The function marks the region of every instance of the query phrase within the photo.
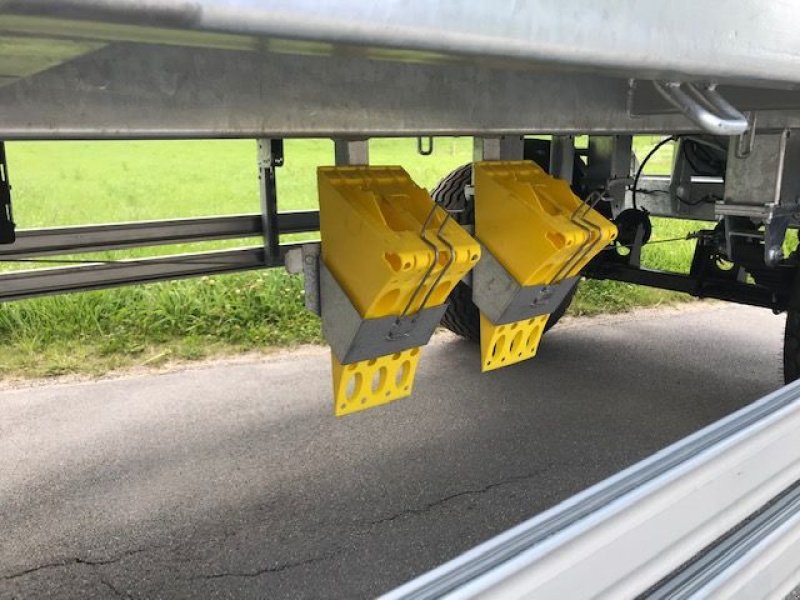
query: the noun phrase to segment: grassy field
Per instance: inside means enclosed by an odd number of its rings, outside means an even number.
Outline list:
[[[272,270],[44,298],[0,305],[0,378],[47,376],[76,372],[101,373],[118,367],[153,365],[175,359],[196,359],[220,354],[320,341],[319,321],[302,309],[302,281],[279,270]],[[7,149],[15,202],[15,220],[20,228],[254,212],[260,208],[254,141],[9,143]],[[370,150],[373,164],[402,164],[419,184],[431,189],[442,176],[471,159],[471,141],[466,138],[436,139],[434,156],[418,156],[415,140],[373,140]],[[316,207],[315,166],[332,163],[332,142],[325,140],[287,141],[285,166],[277,173],[280,210]],[[588,281],[583,284],[572,308],[572,314],[587,314],[676,301],[679,295],[609,282]],[[679,270],[688,265],[692,243],[682,242],[646,247],[644,259],[647,265]],[[254,240],[217,242],[135,250],[94,256],[117,258],[246,245]],[[660,220],[656,227],[656,238],[673,238],[697,228],[697,224]],[[650,164],[650,172],[664,172],[668,168],[671,150],[667,147]],[[637,139],[637,154],[641,157],[656,139]],[[21,268],[12,263],[0,268]]]

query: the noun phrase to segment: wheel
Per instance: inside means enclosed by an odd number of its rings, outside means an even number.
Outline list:
[[[800,310],[790,307],[787,312],[784,337],[783,354],[783,360],[784,382],[787,384],[800,378]]]
[[[784,382],[788,384],[800,378],[800,270],[795,275],[791,287],[787,311],[784,334],[783,355],[783,366]],[[798,250],[791,254],[790,259],[798,260]]]
[[[466,164],[453,171],[439,183],[431,193],[433,200],[452,213],[455,220],[461,225],[474,225],[474,204],[468,201],[465,193],[466,186],[470,184],[472,176],[472,164]],[[480,323],[479,310],[472,300],[472,292],[470,287],[463,283],[458,283],[448,299],[449,305],[441,321],[441,325],[460,336],[473,341],[480,341]],[[525,140],[525,158],[534,161],[547,171],[550,141],[546,140]],[[565,313],[576,292],[577,284],[551,315],[545,327],[545,331],[553,327]],[[580,173],[585,169],[585,165],[576,157],[575,174]]]

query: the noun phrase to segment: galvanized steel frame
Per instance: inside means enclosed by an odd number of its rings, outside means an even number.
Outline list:
[[[199,0],[189,3],[172,0],[6,0],[0,4],[0,139],[396,136],[549,133],[693,132],[699,129],[656,92],[651,82],[661,79],[720,83],[716,89],[739,110],[759,110],[760,128],[800,127],[800,35],[788,24],[800,21],[800,8],[787,2],[758,8],[751,0],[727,7],[723,15],[714,0],[680,0],[665,6],[633,2],[530,1],[522,4],[508,0],[469,6],[422,1],[367,3],[356,0],[279,2],[271,0]],[[753,11],[759,12],[759,27],[752,27]]]

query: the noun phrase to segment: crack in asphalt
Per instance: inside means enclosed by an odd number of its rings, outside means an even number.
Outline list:
[[[469,496],[480,495],[502,486],[531,479],[540,475],[542,470],[535,472],[506,478],[479,488],[463,490],[443,497],[417,508],[409,508],[388,516],[362,523],[367,526],[366,531],[353,533],[363,535],[376,526],[391,522],[404,517],[424,514],[456,499]],[[343,548],[339,546],[324,554],[297,561],[250,571],[234,571],[195,575],[188,578],[206,580],[233,577],[251,578],[276,573],[324,561],[334,557]],[[77,557],[32,567],[15,573],[0,576],[0,580],[8,581],[47,569],[77,565],[96,567],[112,564],[139,553],[156,550],[165,546],[156,546],[132,550],[108,559],[88,559]],[[112,584],[100,575],[99,580],[119,598],[132,598],[129,594],[121,592]]]
[[[338,548],[325,554],[309,558],[294,562],[281,564],[274,567],[268,567],[253,571],[231,572],[226,572],[196,575],[189,578],[191,579],[217,579],[231,577],[238,577],[249,578],[258,577],[267,574],[272,574],[323,561],[333,557],[340,548]]]
[[[527,474],[509,477],[497,482],[490,483],[480,488],[464,490],[449,495],[419,507],[404,510],[390,516],[366,522],[366,529],[359,532],[353,532],[357,535],[364,535],[374,527],[403,517],[426,513],[455,499],[467,496],[483,494],[499,487],[531,479],[540,475],[542,470]],[[217,579],[231,577],[253,578],[268,574],[272,574],[307,565],[324,561],[334,557],[342,550],[343,546],[338,546],[324,554],[293,562],[251,571],[237,572],[224,572],[191,576],[189,579]]]
[[[55,562],[47,563],[33,567],[14,573],[4,575],[0,575],[0,580],[5,581],[11,580],[26,576],[39,571],[55,568],[82,565],[93,567],[103,566],[113,564],[131,556],[145,552],[159,549],[164,546],[156,546],[149,548],[140,548],[125,552],[115,557],[106,559],[89,559],[78,557],[70,558]]]
[[[478,495],[488,492],[495,488],[540,476],[543,470],[539,470],[528,474],[509,477],[499,481],[488,484],[480,488],[464,490],[460,491],[428,503],[421,507],[406,509],[392,515],[371,521],[366,523],[371,527],[394,521],[403,517],[426,513],[451,501],[465,496]]]

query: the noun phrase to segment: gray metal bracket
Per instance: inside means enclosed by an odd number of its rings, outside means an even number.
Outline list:
[[[336,166],[361,165],[369,165],[369,141],[367,138],[349,139],[338,138],[334,140],[334,158]]]
[[[265,252],[269,260],[274,260],[280,258],[280,231],[278,221],[278,207],[276,177],[276,169],[284,164],[283,139],[258,139],[258,158],[263,230],[265,246]]]
[[[755,237],[764,239],[764,263],[769,266],[776,266],[783,258],[783,243],[788,227],[795,223],[800,211],[800,176],[795,168],[800,156],[800,136],[789,129],[777,132],[756,133],[748,145],[747,151],[743,153],[736,143],[732,143],[729,148],[725,180],[724,201],[715,204],[715,215],[726,219],[726,236],[729,250],[731,237]],[[750,230],[736,231],[732,217],[747,217],[755,223],[764,225],[764,233]]]
[[[524,154],[524,140],[522,135],[504,135],[503,136],[483,137],[476,137],[473,141],[473,159],[476,161],[490,161],[495,160],[506,161],[523,160]]]
[[[322,325],[323,333],[333,352],[343,365],[391,354],[427,344],[439,323],[447,307],[447,304],[426,308],[405,317],[391,316],[369,319],[362,318],[344,291],[322,261],[319,259],[319,275]]]
[[[473,270],[472,286],[474,302],[492,323],[499,325],[518,321],[553,312],[579,281],[579,277],[570,277],[556,283],[542,285],[524,286],[518,283],[513,277],[486,248],[482,246],[481,258]]]
[[[764,261],[767,266],[775,267],[784,257],[783,244],[788,228],[800,214],[800,203],[788,205],[777,205],[771,204],[759,206],[755,205],[741,205],[717,203],[716,208],[716,213],[725,218],[726,224],[725,228],[727,251],[730,256],[732,251],[731,242],[731,237],[752,237],[763,238],[764,244]],[[757,223],[761,221],[764,225],[764,232],[738,231],[733,227],[731,217],[746,217]]]
[[[304,294],[305,308],[321,317],[320,266],[320,260],[321,246],[319,242],[304,244],[287,252],[285,258],[285,269],[291,274],[304,274]]]
[[[321,260],[319,243],[311,243],[292,250],[286,256],[286,270],[294,274],[304,273],[305,305],[308,310],[322,317],[323,334],[342,365],[398,352],[427,344],[446,310],[447,304],[423,309],[414,314],[368,319],[362,318],[345,292]]]
[[[626,192],[626,188],[634,182],[631,177],[632,167],[632,135],[617,135],[607,136],[591,135],[589,139],[587,162],[587,172],[583,183],[593,190],[603,190],[605,195],[611,199],[613,215],[619,214],[624,208]]]

